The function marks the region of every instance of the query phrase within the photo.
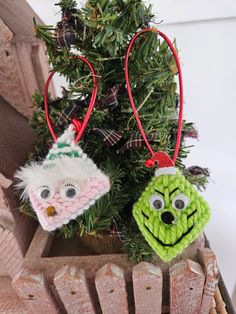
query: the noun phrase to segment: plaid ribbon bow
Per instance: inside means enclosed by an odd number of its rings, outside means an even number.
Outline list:
[[[105,142],[107,146],[113,146],[118,143],[119,140],[121,139],[122,135],[120,131],[110,130],[111,129],[94,128],[93,131],[97,132],[103,137],[103,141]]]
[[[97,105],[100,106],[104,106],[109,107],[113,109],[118,106],[118,93],[120,88],[120,84],[115,84],[104,97],[97,102]]]
[[[121,149],[117,152],[122,153],[127,150],[133,149],[140,148],[146,145],[145,144],[145,143],[142,137],[142,136],[139,131],[137,131],[133,133],[128,140],[121,148]],[[156,136],[156,132],[153,132],[147,136],[148,141],[149,141],[153,140]]]

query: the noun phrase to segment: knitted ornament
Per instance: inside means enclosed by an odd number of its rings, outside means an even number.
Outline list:
[[[190,243],[196,239],[210,218],[210,213],[209,206],[196,190],[186,179],[174,165],[177,158],[180,146],[181,137],[183,106],[183,97],[182,74],[180,65],[177,54],[171,42],[166,35],[152,28],[142,30],[134,36],[130,43],[126,53],[125,68],[126,83],[130,101],[139,129],[144,141],[152,156],[149,160],[146,161],[146,166],[151,168],[157,164],[158,167],[155,172],[155,175],[133,207],[133,215],[145,239],[160,258],[165,261],[169,261],[181,253]],[[155,153],[149,143],[141,124],[133,98],[129,81],[128,68],[128,58],[133,44],[137,37],[148,31],[156,32],[165,39],[173,54],[177,64],[179,77],[180,95],[180,103],[178,129],[175,150],[173,160],[166,154],[160,151]]]
[[[75,142],[75,128],[72,123],[67,130],[56,141],[43,162],[39,163],[34,162],[20,169],[15,176],[19,181],[18,188],[23,189],[22,197],[25,198],[29,197],[31,203],[44,230],[52,231],[73,219],[82,214],[92,206],[95,202],[99,198],[109,191],[110,187],[109,179],[94,163],[82,150]]]
[[[15,177],[19,180],[17,187],[23,189],[22,198],[29,198],[32,205],[44,230],[52,231],[67,223],[71,220],[82,214],[101,197],[110,190],[109,178],[99,170],[92,160],[88,158],[79,146],[78,143],[86,127],[96,100],[97,90],[97,84],[95,72],[88,60],[81,56],[74,56],[73,58],[78,58],[88,65],[92,73],[94,85],[91,98],[87,112],[82,123],[76,119],[72,119],[72,123],[66,131],[58,138],[54,132],[52,124],[49,117],[47,96],[49,84],[55,72],[56,71],[52,71],[46,83],[44,97],[45,110],[47,123],[52,136],[55,142],[44,161],[39,163],[35,162],[23,167],[16,173]]]
[[[159,168],[155,171],[155,175],[133,207],[133,214],[140,230],[148,243],[161,259],[168,262],[179,254],[193,241],[194,241],[209,220],[210,216],[210,211],[207,203],[196,190],[175,167],[171,159],[163,151],[156,153],[156,159],[159,164]]]

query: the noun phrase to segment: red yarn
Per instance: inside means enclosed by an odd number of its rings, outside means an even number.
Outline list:
[[[155,160],[158,164],[158,168],[169,167],[174,167],[174,163],[172,159],[164,152],[163,151],[160,151],[156,152],[152,157],[152,159],[155,163]]]
[[[92,110],[94,106],[97,94],[97,81],[94,69],[90,62],[84,57],[82,56],[73,56],[69,58],[77,58],[81,60],[87,64],[92,74],[93,78],[94,87],[93,88],[91,97],[88,109],[83,122],[81,124],[78,120],[74,119],[73,120],[72,122],[74,123],[75,127],[78,132],[78,134],[75,140],[76,144],[81,138],[89,120]],[[47,98],[49,85],[53,76],[55,73],[54,69],[50,74],[46,82],[46,83],[44,91],[44,101],[46,118],[49,129],[52,136],[55,142],[57,139],[57,137],[53,129],[53,127],[49,116],[48,103]]]
[[[125,64],[125,76],[126,80],[127,90],[134,115],[138,125],[138,127],[147,147],[152,155],[151,159],[147,160],[146,165],[148,167],[152,167],[150,161],[153,160],[153,166],[155,162],[155,153],[150,145],[148,141],[145,133],[142,126],[133,98],[130,84],[129,80],[128,67],[129,54],[135,41],[139,36],[145,32],[150,32],[148,31],[154,32],[160,35],[166,41],[172,52],[178,69],[179,80],[180,96],[179,114],[178,125],[176,144],[173,159],[173,164],[175,164],[179,152],[181,140],[182,123],[183,115],[183,83],[182,72],[180,62],[176,51],[173,45],[170,40],[165,34],[158,30],[154,28],[147,28],[140,31],[134,36],[130,42],[126,53]]]

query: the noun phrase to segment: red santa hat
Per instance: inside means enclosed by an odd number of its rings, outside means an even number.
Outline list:
[[[173,160],[165,153],[161,151],[160,151],[156,153],[150,159],[146,161],[146,166],[150,168],[154,166],[155,165],[155,161],[158,165],[158,169],[156,169],[155,174],[156,178],[157,177],[161,175],[169,174],[173,175],[176,174],[176,169],[174,165]]]

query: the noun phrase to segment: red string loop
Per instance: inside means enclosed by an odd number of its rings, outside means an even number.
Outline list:
[[[91,64],[85,57],[81,56],[71,56],[70,59],[75,58],[82,60],[83,62],[87,64],[92,74],[93,78],[93,84],[94,84],[90,101],[87,112],[83,121],[84,122],[80,122],[80,121],[76,119],[72,119],[72,123],[75,125],[75,129],[79,132],[75,139],[75,143],[77,143],[81,138],[87,125],[92,111],[96,100],[98,86],[97,88],[97,81],[95,72],[93,67]],[[46,119],[51,135],[56,143],[57,137],[53,129],[52,123],[49,114],[48,103],[47,96],[48,98],[48,93],[49,85],[55,72],[54,69],[50,74],[46,82],[44,92],[44,102]]]
[[[179,96],[180,98],[179,111],[178,128],[177,133],[176,144],[173,159],[173,164],[175,164],[179,152],[181,141],[182,122],[183,118],[183,83],[182,72],[180,63],[177,52],[173,45],[171,41],[165,34],[158,30],[154,28],[147,28],[141,30],[134,36],[130,42],[126,53],[125,64],[125,75],[127,90],[129,97],[132,109],[139,129],[144,141],[152,156],[151,159],[147,160],[146,165],[148,167],[154,166],[155,162],[155,153],[152,148],[147,139],[146,135],[144,131],[137,111],[132,94],[130,83],[129,81],[128,64],[130,52],[136,39],[142,34],[146,32],[154,32],[160,35],[167,43],[173,54],[178,69],[179,85],[180,92]]]

